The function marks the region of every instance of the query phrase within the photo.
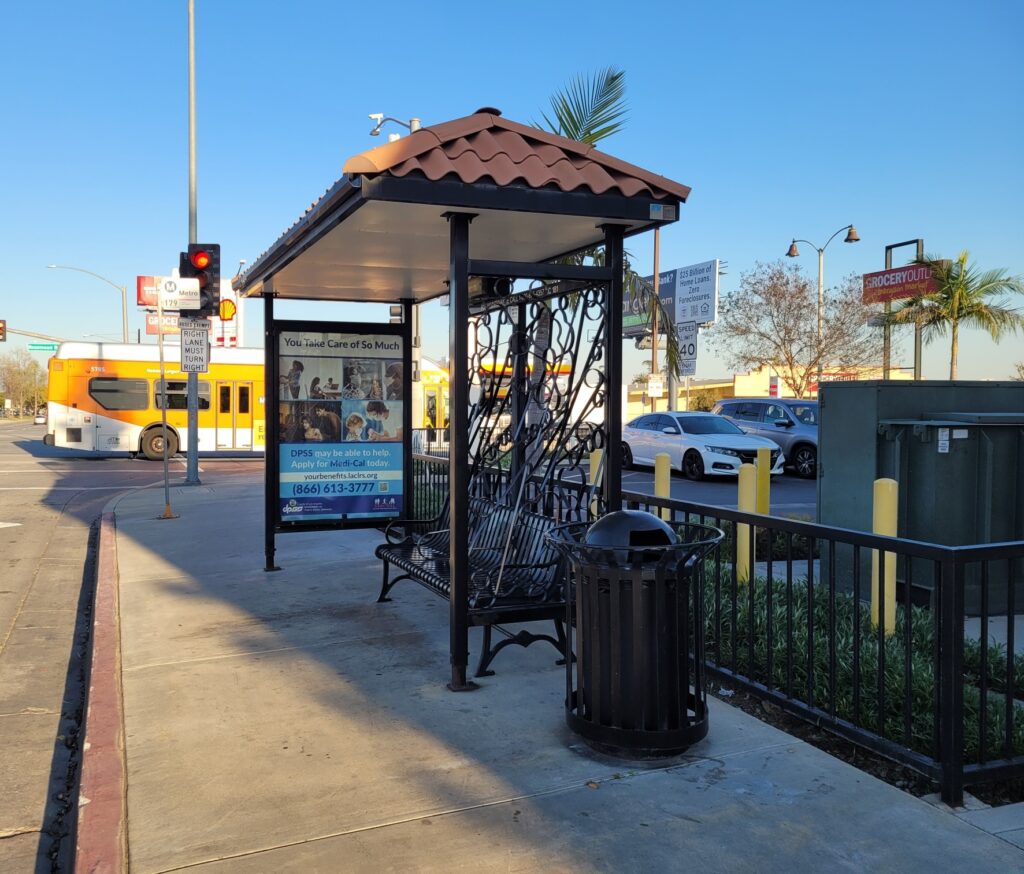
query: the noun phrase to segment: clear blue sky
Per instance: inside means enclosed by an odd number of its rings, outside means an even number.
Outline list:
[[[662,269],[718,257],[730,263],[722,291],[734,289],[741,271],[784,254],[792,236],[823,242],[835,229],[853,221],[864,242],[847,247],[838,240],[826,252],[826,283],[848,273],[882,269],[885,244],[923,236],[929,252],[951,257],[965,247],[980,264],[1024,275],[1024,64],[1020,50],[1024,5],[1017,1],[824,3],[820,2],[630,3],[475,2],[366,4],[197,0],[199,237],[222,245],[225,269],[255,258],[339,176],[345,157],[380,143],[368,136],[370,111],[438,123],[492,104],[517,121],[537,120],[551,93],[577,74],[613,64],[626,69],[631,116],[626,131],[601,144],[606,151],[693,186],[679,223],[663,235]],[[5,121],[0,150],[3,184],[0,315],[12,327],[69,337],[120,337],[118,292],[89,276],[44,268],[54,262],[87,268],[133,288],[135,275],[169,272],[187,238],[186,1],[64,3],[18,3],[5,9],[5,50],[1,56]],[[1002,378],[1024,357],[1024,337],[1007,338],[999,347],[972,330],[961,344],[960,374],[965,378]],[[948,348],[939,341],[925,351],[925,377],[944,377]],[[638,269],[650,272],[650,236],[630,243]],[[727,369],[702,349],[698,377],[721,376]],[[427,353],[444,353],[443,327],[426,338]],[[249,321],[248,344],[260,344],[258,310]],[[811,251],[800,260],[812,277],[817,266]],[[131,334],[144,323],[132,305]],[[3,352],[28,342],[11,336]],[[909,364],[910,342],[904,342],[901,363]]]

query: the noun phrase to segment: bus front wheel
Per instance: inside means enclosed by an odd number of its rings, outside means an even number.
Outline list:
[[[152,429],[144,433],[141,442],[141,452],[149,460],[158,461],[163,459],[163,435],[161,429]],[[178,441],[176,435],[172,432],[168,432],[168,457],[173,457],[178,451]]]

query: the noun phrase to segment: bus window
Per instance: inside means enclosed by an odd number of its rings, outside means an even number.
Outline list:
[[[127,379],[112,377],[99,377],[90,379],[89,384],[89,396],[106,410],[145,410],[149,408],[148,393],[148,384],[146,380],[136,379]]]
[[[219,389],[219,412],[224,413],[230,412],[231,408],[231,385],[221,385]]]
[[[239,414],[249,414],[250,390],[248,386],[240,386],[238,390],[238,410]]]
[[[173,410],[187,410],[187,380],[167,380],[167,408]],[[198,410],[206,410],[210,409],[210,383],[203,381],[198,381]],[[162,409],[163,383],[157,379],[154,383],[154,406],[158,409]]]

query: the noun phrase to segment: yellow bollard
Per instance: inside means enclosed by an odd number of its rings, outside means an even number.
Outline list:
[[[670,498],[671,468],[671,462],[669,453],[664,452],[655,454],[654,493],[656,497]],[[661,507],[659,515],[664,520],[669,520],[671,516],[671,509]]]
[[[760,446],[757,450],[757,460],[756,465],[757,477],[756,512],[767,516],[770,511],[770,483],[771,469],[770,448]]]
[[[600,485],[600,480],[602,472],[603,458],[604,450],[600,448],[596,448],[590,453],[589,464],[589,476],[591,485],[597,487]],[[596,518],[598,511],[598,501],[596,497],[592,500],[590,507],[591,516]]]
[[[747,463],[740,466],[738,477],[738,510],[745,512],[756,512],[756,473],[754,465]],[[751,573],[750,551],[751,526],[744,524],[736,524],[736,538],[737,550],[736,565],[737,581],[744,584],[750,579]]]
[[[897,533],[898,485],[894,479],[882,478],[874,480],[872,533],[895,537]],[[887,637],[895,632],[896,594],[896,553],[884,552],[884,632]],[[878,550],[872,550],[871,620],[876,629],[879,623],[879,561]]]

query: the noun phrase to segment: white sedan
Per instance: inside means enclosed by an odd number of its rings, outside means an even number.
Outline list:
[[[628,468],[635,464],[653,465],[657,453],[668,453],[672,469],[681,471],[688,479],[698,480],[707,475],[737,475],[742,463],[756,463],[757,449],[763,447],[770,449],[771,475],[782,474],[784,457],[778,445],[765,438],[749,436],[729,420],[709,413],[689,412],[644,414],[623,427],[623,465]]]

